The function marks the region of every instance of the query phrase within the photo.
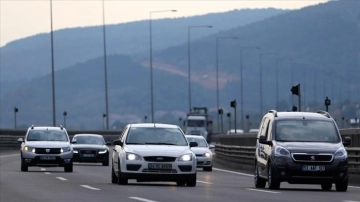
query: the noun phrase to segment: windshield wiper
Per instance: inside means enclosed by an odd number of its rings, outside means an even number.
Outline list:
[[[158,142],[152,143],[154,142],[150,143],[146,142],[145,144],[156,145],[178,145],[176,144],[168,143]]]

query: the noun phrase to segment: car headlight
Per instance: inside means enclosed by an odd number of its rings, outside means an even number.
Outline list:
[[[206,157],[211,157],[211,153],[209,152],[208,152],[203,155]]]
[[[181,156],[178,158],[178,161],[191,161],[192,159],[192,155],[190,154],[185,154]]]
[[[23,150],[27,152],[31,152],[35,153],[36,151],[36,149],[32,147],[25,146]]]
[[[285,148],[280,146],[276,146],[275,151],[275,156],[286,156],[290,157],[290,152],[286,149]]]
[[[79,152],[76,148],[75,150],[74,148],[73,153],[77,153],[76,154]]]
[[[130,161],[134,160],[138,160],[138,161],[142,160],[142,157],[137,154],[131,153],[126,153],[126,160],[132,160]]]
[[[107,153],[107,150],[99,150],[99,154],[102,154]]]
[[[60,149],[61,154],[62,153],[70,151],[70,147],[64,147]]]
[[[344,147],[342,147],[338,149],[335,153],[335,159],[346,159],[347,157],[347,152]]]

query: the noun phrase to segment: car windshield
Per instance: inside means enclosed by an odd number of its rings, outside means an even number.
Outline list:
[[[66,132],[62,130],[31,130],[28,135],[27,137],[27,141],[68,141],[68,138]]]
[[[130,128],[128,134],[126,138],[126,144],[143,144],[164,145],[168,145],[187,146],[188,144],[183,134],[179,129],[175,128],[158,128],[150,127],[152,128],[137,127],[139,128],[134,127]]]
[[[285,120],[283,121],[276,121],[276,127],[275,132],[277,141],[303,142],[326,142],[337,143],[340,141],[338,133],[334,123],[329,121],[311,120]]]
[[[187,126],[190,127],[204,127],[205,123],[204,120],[188,120],[187,122]]]
[[[205,139],[187,137],[188,142],[195,142],[199,145],[196,147],[208,147],[208,145],[206,141],[205,140]]]
[[[80,136],[76,136],[73,138],[77,140],[76,144],[89,144],[100,145],[104,145],[105,143],[103,138],[98,136],[86,136],[82,135]]]

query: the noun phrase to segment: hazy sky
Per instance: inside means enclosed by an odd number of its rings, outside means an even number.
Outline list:
[[[179,11],[175,13],[171,12],[157,13],[152,15],[152,19],[169,17],[174,18],[212,13],[221,12],[237,9],[250,8],[265,8],[298,9],[307,6],[325,2],[328,0],[214,0],[210,1],[206,0],[183,0],[179,1],[171,0],[154,1],[150,0],[105,0],[105,12],[106,24],[113,24],[117,23],[149,19],[149,12],[153,11],[175,9]],[[40,33],[50,32],[50,0],[0,0],[0,47],[11,41]],[[89,26],[102,24],[102,0],[53,0],[53,28],[56,30],[64,28]]]

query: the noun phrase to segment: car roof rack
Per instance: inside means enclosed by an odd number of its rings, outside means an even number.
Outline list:
[[[327,118],[331,118],[330,114],[327,112],[322,110],[318,110],[315,112],[323,115],[327,117]]]
[[[34,129],[34,125],[33,126],[32,124],[31,129]]]
[[[270,113],[274,114],[275,117],[277,117],[277,111],[273,109],[271,110],[269,110],[268,113]]]
[[[60,130],[63,130],[63,126],[62,125],[58,126],[62,129]]]

